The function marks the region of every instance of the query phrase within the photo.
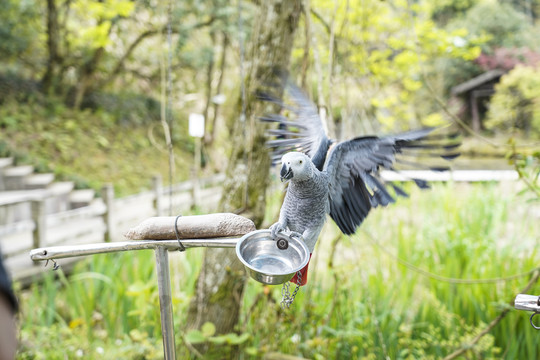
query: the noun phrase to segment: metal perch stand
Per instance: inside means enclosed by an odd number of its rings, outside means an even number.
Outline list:
[[[518,294],[515,299],[514,304],[515,309],[519,310],[530,311],[534,313],[530,317],[530,322],[531,326],[537,330],[540,330],[540,326],[534,325],[533,318],[540,313],[540,296],[537,296],[525,294]]]
[[[164,352],[164,359],[169,360],[176,359],[173,320],[172,297],[168,256],[168,251],[199,247],[226,248],[235,247],[240,238],[235,236],[242,235],[254,230],[255,226],[250,220],[234,214],[212,214],[208,215],[182,217],[180,222],[178,218],[170,217],[162,217],[150,218],[127,233],[126,237],[133,239],[142,238],[142,240],[108,243],[101,243],[71,246],[57,246],[34,249],[30,253],[31,259],[35,261],[50,260],[116,252],[151,249],[155,251],[160,308],[161,323]],[[179,234],[190,236],[197,232],[202,238],[168,240],[162,240],[166,238],[175,238]],[[153,237],[159,240],[148,240]]]

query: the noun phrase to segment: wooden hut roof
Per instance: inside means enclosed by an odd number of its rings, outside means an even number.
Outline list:
[[[467,92],[483,84],[493,80],[501,77],[505,73],[503,70],[495,69],[494,70],[490,70],[469,80],[454,87],[451,90],[452,95],[459,95]]]

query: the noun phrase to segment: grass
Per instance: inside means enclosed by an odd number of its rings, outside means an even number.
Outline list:
[[[513,197],[512,192],[500,193],[504,188],[497,185],[469,186],[454,184],[446,186],[436,186],[433,191],[422,193],[414,191],[410,200],[401,201],[399,205],[371,214],[360,233],[349,239],[340,240],[331,270],[324,266],[329,260],[325,255],[330,253],[329,244],[320,243],[316,251],[318,264],[315,278],[310,279],[310,286],[297,301],[303,308],[293,308],[295,326],[284,332],[282,328],[268,330],[281,335],[279,351],[296,354],[309,358],[441,358],[468,342],[508,304],[528,281],[527,277],[511,281],[492,284],[459,285],[433,280],[399,264],[387,251],[392,253],[420,268],[442,276],[474,279],[503,277],[537,267],[535,246],[537,242],[534,218],[525,216],[521,199]],[[466,355],[475,358],[536,358],[538,354],[534,339],[535,334],[527,323],[527,314],[513,312]],[[324,240],[331,239],[337,230],[330,226]],[[265,323],[270,323],[274,314],[269,310]],[[262,313],[267,311],[265,305],[261,305]],[[258,332],[254,326],[250,331]]]
[[[532,213],[533,204],[525,203],[514,188],[503,184],[448,184],[436,185],[429,191],[410,189],[411,197],[383,210],[377,209],[369,216],[358,233],[350,238],[340,236],[333,223],[326,226],[310,267],[310,279],[307,287],[302,288],[289,311],[279,307],[280,286],[267,287],[249,279],[247,284],[237,331],[240,336],[226,338],[213,336],[211,324],[201,329],[202,339],[184,331],[185,316],[201,261],[201,249],[193,249],[184,254],[170,253],[178,358],[190,357],[184,341],[211,341],[222,345],[224,353],[236,348],[242,359],[260,358],[271,353],[282,353],[313,359],[340,359],[344,358],[373,359],[439,359],[464,346],[501,312],[526,284],[530,276],[488,284],[457,284],[433,279],[404,265],[404,261],[430,273],[449,278],[466,279],[498,278],[525,272],[538,266],[538,247],[537,220]],[[21,341],[20,359],[100,358],[115,359],[150,359],[162,357],[157,291],[152,252],[143,251],[127,254],[99,255],[77,265],[74,274],[68,278],[48,270],[43,281],[22,292]],[[499,324],[466,352],[466,358],[499,359],[538,358],[537,333],[528,323],[528,314],[512,310]],[[279,205],[279,196],[273,196],[269,204],[269,223]],[[536,284],[528,293],[540,293],[540,286]]]
[[[53,101],[47,106],[31,101],[22,105],[12,101],[8,101],[0,106],[0,157],[12,156],[18,165],[25,164],[33,165],[38,172],[53,172],[57,179],[74,181],[77,188],[93,188],[99,191],[104,183],[113,183],[118,197],[132,194],[151,187],[151,176],[160,174],[164,180],[168,180],[168,157],[162,128],[157,120],[146,120],[135,123],[123,122],[113,115],[104,111],[75,110]],[[189,168],[192,162],[193,142],[187,134],[187,126],[179,114],[173,138],[176,166],[179,170]],[[175,176],[174,182],[184,180],[178,172]],[[190,171],[182,171],[184,178]]]
[[[63,359],[66,355],[70,358],[151,359],[162,359],[161,332],[159,317],[159,301],[155,273],[154,256],[152,251],[140,251],[128,254],[124,253],[93,256],[86,261],[78,264],[70,277],[66,277],[62,271],[45,271],[43,282],[34,284],[29,290],[22,291],[21,322],[21,348],[19,359]],[[196,271],[200,266],[201,250],[190,250],[189,256],[171,253],[172,266],[174,270],[171,281],[175,286],[173,301],[175,309],[185,309],[192,294],[196,277]],[[182,317],[176,315],[177,327]]]

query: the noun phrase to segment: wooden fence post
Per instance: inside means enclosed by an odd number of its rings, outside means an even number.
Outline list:
[[[152,179],[154,195],[155,196],[154,201],[154,208],[156,211],[156,216],[163,216],[163,186],[162,179],[161,175],[155,175]]]
[[[35,225],[33,231],[33,247],[36,248],[43,247],[47,245],[46,232],[46,220],[45,197],[31,201],[31,208],[32,218]]]
[[[106,211],[103,215],[106,228],[104,236],[104,241],[108,242],[112,241],[112,237],[114,236],[114,220],[113,216],[114,210],[114,189],[112,184],[108,183],[103,186],[101,194],[106,207]]]

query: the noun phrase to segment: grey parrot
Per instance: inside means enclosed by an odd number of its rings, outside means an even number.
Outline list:
[[[278,138],[267,143],[274,150],[272,155],[274,164],[281,160],[280,176],[282,181],[287,181],[288,185],[278,221],[270,227],[273,238],[281,231],[288,230],[301,235],[312,254],[328,213],[343,233],[349,235],[354,234],[371,209],[380,205],[385,206],[396,201],[393,195],[408,196],[397,184],[383,182],[378,171],[382,168],[396,171],[395,163],[403,163],[437,171],[449,170],[447,166],[441,167],[424,166],[411,160],[407,160],[407,155],[418,159],[418,155],[441,158],[450,160],[460,155],[455,149],[460,145],[459,133],[433,135],[434,128],[426,128],[385,137],[365,136],[340,142],[330,139],[326,133],[316,107],[298,87],[288,82],[285,88],[291,99],[291,104],[282,102],[279,98],[265,93],[259,93],[259,98],[276,103],[294,115],[296,119],[289,119],[282,115],[275,114],[261,117],[262,121],[279,123],[279,129],[269,130],[269,134]],[[290,281],[303,286],[307,280],[307,266],[302,270],[301,279],[296,276]],[[429,188],[426,181],[419,179],[411,179],[421,188]]]

